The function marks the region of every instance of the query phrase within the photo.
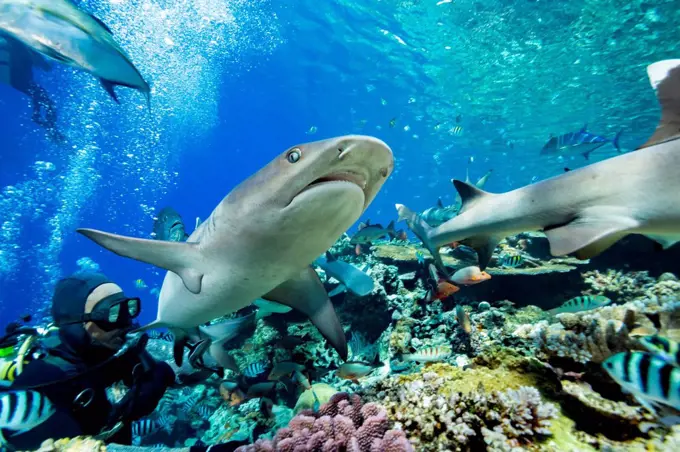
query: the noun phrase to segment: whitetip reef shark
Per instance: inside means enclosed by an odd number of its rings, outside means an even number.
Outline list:
[[[431,252],[440,270],[445,270],[437,249],[453,242],[464,243],[477,251],[480,269],[486,267],[498,242],[507,236],[527,231],[538,230],[545,232],[550,244],[551,255],[557,256],[575,253],[576,257],[583,259],[594,257],[628,234],[644,234],[667,248],[680,240],[680,59],[661,61],[648,66],[647,71],[663,113],[655,133],[636,151],[618,156],[539,182],[506,193],[492,194],[458,180],[452,181],[462,198],[463,204],[459,215],[435,228],[431,228],[420,216],[401,204],[396,205],[400,220],[405,220],[410,228]]]
[[[125,237],[91,229],[76,230],[111,252],[168,270],[160,292],[157,320],[137,331],[166,326],[175,334],[175,360],[180,365],[187,332],[198,326],[247,306],[259,298],[287,305],[305,313],[344,360],[347,356],[347,345],[344,332],[322,283],[310,264],[333,244],[363,214],[393,170],[394,165],[392,151],[382,140],[366,136],[344,136],[292,147],[233,189],[185,242],[166,241]]]

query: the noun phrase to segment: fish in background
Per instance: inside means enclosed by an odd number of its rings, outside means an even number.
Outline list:
[[[460,181],[453,182],[464,200],[460,215],[433,229],[417,214],[401,204],[396,204],[400,220],[405,220],[414,233],[431,253],[438,268],[445,271],[438,248],[455,241],[470,246],[477,252],[479,265],[482,270],[486,268],[498,243],[505,237],[523,232],[540,230],[546,234],[553,257],[574,254],[578,259],[588,259],[598,255],[629,234],[642,234],[656,241],[665,249],[680,241],[680,204],[676,201],[680,189],[680,133],[677,126],[680,121],[680,59],[661,61],[648,66],[647,71],[662,111],[660,122],[650,139],[636,151],[616,156],[506,193],[492,194]]]
[[[621,352],[610,357],[602,363],[604,369],[622,388],[625,392],[629,393],[643,406],[658,417],[661,423],[668,426],[680,423],[680,390],[680,368],[670,364],[662,358],[646,352]]]
[[[415,362],[422,363],[439,362],[444,360],[451,356],[452,351],[450,347],[446,346],[438,346],[434,347],[429,347],[400,356],[402,361]]]
[[[467,312],[462,305],[458,305],[455,312],[457,321],[462,331],[469,335],[472,331],[472,327],[471,320]]]
[[[462,202],[458,193],[454,202],[451,206],[446,206],[445,207],[440,197],[436,206],[425,210],[421,215],[424,221],[431,226],[434,227],[438,226],[456,216],[460,210]],[[488,170],[474,185],[479,188],[483,188],[488,180],[493,171],[494,170]],[[469,172],[469,167],[466,171],[466,183],[470,183]]]
[[[658,335],[654,335],[647,337],[643,337],[639,339],[640,344],[648,351],[660,357],[669,363],[679,367],[680,363],[680,343]]]
[[[377,354],[373,362],[357,361],[348,361],[344,363],[336,370],[336,374],[339,378],[349,380],[355,383],[359,383],[358,379],[367,376],[376,369],[384,367],[384,364],[380,360],[379,354]]]
[[[487,280],[491,279],[491,275],[476,266],[469,266],[458,270],[449,278],[453,283],[461,285],[473,285],[478,284]]]
[[[35,51],[55,61],[90,73],[100,79],[102,86],[115,102],[119,102],[113,87],[119,85],[135,89],[143,93],[150,104],[150,87],[125,52],[115,40],[111,31],[100,19],[80,9],[69,0],[3,0],[0,4],[0,30],[20,41]]]
[[[314,261],[314,264],[322,268],[326,273],[326,275],[330,276],[339,281],[339,285],[328,294],[332,297],[346,290],[350,291],[354,294],[361,297],[367,295],[372,292],[375,286],[374,280],[363,270],[359,269],[353,265],[337,259],[331,253],[327,251],[324,257],[320,257]]]
[[[358,244],[362,245],[369,244],[379,239],[386,238],[393,239],[397,237],[398,233],[394,227],[394,221],[390,222],[386,228],[379,224],[371,224],[369,219],[359,224],[358,230],[350,239],[350,244],[356,245]]]
[[[184,223],[179,213],[171,207],[168,206],[163,208],[154,219],[152,236],[158,240],[162,240],[178,242],[182,242],[187,240],[189,236],[186,232]]]
[[[585,296],[581,296],[575,297],[563,303],[560,307],[549,310],[548,312],[552,314],[571,313],[586,311],[605,306],[611,303],[610,299],[601,295],[591,296],[590,294]]]
[[[540,151],[540,155],[567,155],[578,154],[583,155],[587,161],[591,153],[610,142],[618,152],[621,153],[621,149],[619,145],[619,139],[622,131],[619,131],[614,138],[610,139],[591,133],[587,131],[587,125],[584,125],[582,129],[576,132],[572,132],[557,136],[551,136],[549,140]]]

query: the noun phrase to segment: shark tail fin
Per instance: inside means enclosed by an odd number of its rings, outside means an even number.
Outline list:
[[[201,260],[198,250],[197,243],[175,242],[147,239],[132,238],[90,229],[81,228],[76,231],[103,247],[119,255],[140,261],[168,270],[180,276],[187,289],[196,295],[201,292],[203,274],[195,268],[201,265]]]
[[[656,95],[661,108],[661,118],[653,135],[639,148],[645,148],[664,141],[680,136],[680,59],[658,61],[652,64],[647,67],[647,71],[650,82],[652,86],[656,91]]]
[[[488,265],[495,249],[498,244],[503,237],[499,236],[474,236],[461,241],[464,245],[472,247],[477,252],[480,270],[484,270]],[[463,182],[459,180],[454,180],[453,183],[461,198],[462,204],[458,216],[469,210],[481,201],[494,195],[483,190],[469,183]]]
[[[398,212],[398,221],[406,221],[409,228],[421,241],[433,257],[437,269],[441,272],[448,278],[448,273],[445,268],[440,256],[438,247],[433,246],[429,236],[433,228],[426,223],[419,214],[415,213],[406,206],[401,204],[396,204],[395,206]]]
[[[617,152],[621,153],[621,149],[619,141],[621,135],[623,131],[623,129],[621,129],[615,136],[612,141],[612,144],[617,151]]]

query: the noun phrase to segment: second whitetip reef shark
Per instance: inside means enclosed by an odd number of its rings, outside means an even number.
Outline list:
[[[139,330],[168,326],[175,336],[175,360],[181,365],[183,348],[189,332],[196,327],[250,305],[259,297],[286,305],[305,313],[343,359],[347,359],[347,344],[345,334],[323,285],[310,264],[330,247],[363,214],[393,170],[394,165],[392,151],[382,140],[366,136],[344,136],[291,147],[233,189],[185,242],[132,238],[90,229],[78,229],[79,233],[121,256],[132,258],[168,270],[160,292],[157,320]]]
[[[667,248],[680,240],[680,59],[661,61],[648,66],[647,71],[662,111],[662,116],[656,130],[649,140],[636,151],[611,158],[525,187],[501,194],[492,194],[458,180],[453,181],[464,202],[459,215],[435,228],[430,227],[420,216],[401,204],[396,205],[401,220],[405,220],[410,228],[431,252],[440,270],[445,270],[437,249],[455,241],[472,247],[477,251],[480,269],[486,267],[498,242],[507,236],[527,231],[538,230],[544,231],[549,241],[551,254],[557,256],[574,253],[578,258],[586,259],[597,255],[628,234],[645,234]]]

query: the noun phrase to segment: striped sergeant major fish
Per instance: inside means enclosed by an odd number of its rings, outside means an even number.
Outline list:
[[[2,434],[2,429],[15,430],[17,434],[31,430],[44,422],[52,416],[56,411],[50,400],[39,392],[31,390],[22,390],[18,391],[10,391],[0,394],[0,446],[7,443]]]
[[[610,299],[604,296],[599,295],[595,296],[588,295],[584,296],[578,296],[567,301],[559,307],[549,310],[550,314],[573,313],[586,311],[605,306],[611,303]]]
[[[680,365],[680,344],[667,338],[656,335],[645,337],[638,339],[642,346],[650,352],[670,363],[676,366]]]
[[[516,254],[504,254],[499,257],[498,262],[499,266],[509,268],[516,268],[520,266],[523,262],[523,256]]]
[[[428,347],[412,353],[403,355],[401,359],[404,361],[426,363],[443,361],[451,355],[452,351],[450,347],[446,346],[437,346],[433,347]]]
[[[159,430],[159,426],[157,422],[148,418],[147,418],[137,421],[132,424],[132,432],[133,436],[138,437],[144,437],[154,433]]]
[[[631,393],[639,403],[657,416],[662,415],[660,421],[666,426],[680,423],[680,417],[675,415],[674,411],[680,411],[680,368],[670,364],[662,358],[646,352],[623,352],[612,356],[603,362],[603,368],[622,388],[626,392]],[[671,411],[674,415],[666,415]]]

